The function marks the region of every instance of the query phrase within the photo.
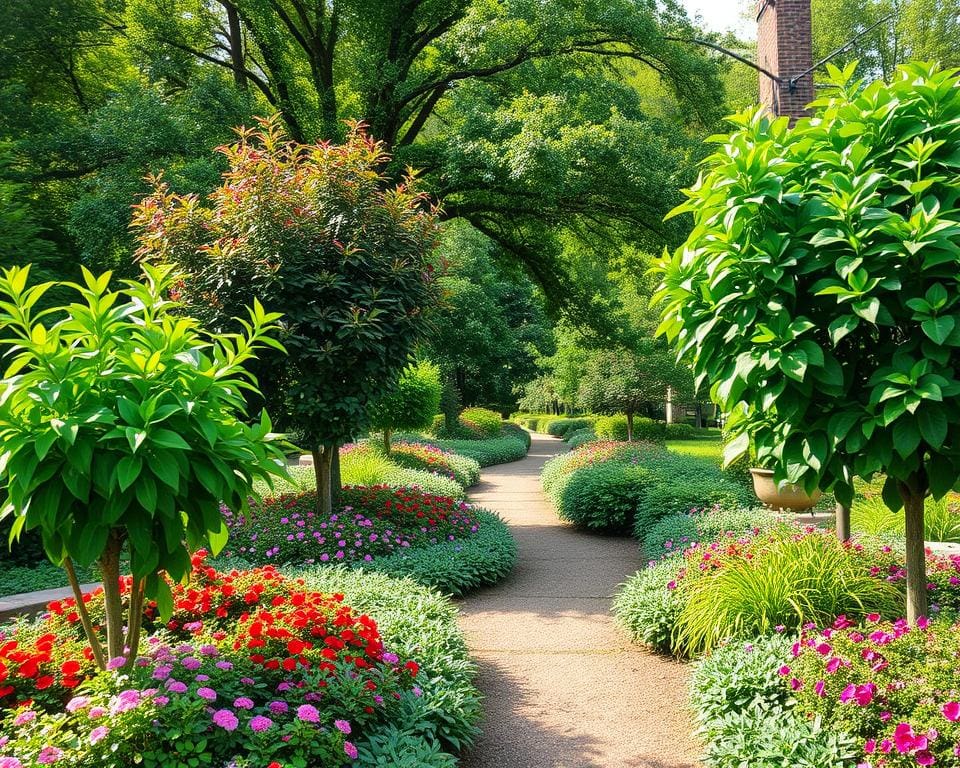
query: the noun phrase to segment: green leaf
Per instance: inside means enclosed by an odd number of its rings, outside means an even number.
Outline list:
[[[879,299],[875,297],[870,297],[869,299],[862,301],[855,302],[852,306],[854,312],[862,318],[875,325],[881,306]]]
[[[929,401],[916,411],[917,422],[922,436],[927,445],[935,451],[939,451],[942,447],[948,433],[948,420],[942,407]]]
[[[828,329],[831,340],[835,347],[845,337],[856,329],[861,320],[855,315],[844,315],[831,322]]]
[[[791,378],[802,382],[806,373],[808,362],[807,354],[801,350],[797,349],[786,354],[781,358],[780,367],[784,374]]]
[[[916,451],[921,441],[921,433],[917,426],[916,422],[912,417],[898,419],[894,426],[893,431],[894,446],[896,450],[902,457],[907,458],[913,455]]]
[[[749,433],[743,432],[738,435],[725,446],[723,452],[723,463],[725,468],[744,456],[749,452],[750,444]]]
[[[933,453],[926,459],[925,466],[931,492],[934,498],[939,500],[952,490],[958,476],[957,471],[949,458],[937,453]]]
[[[903,500],[900,493],[897,480],[889,475],[885,481],[883,486],[881,495],[884,502],[889,509],[894,512],[900,511],[903,507]]]
[[[926,335],[933,341],[938,344],[943,344],[954,329],[956,324],[955,317],[948,315],[932,318],[921,323],[921,328]]]
[[[158,494],[156,482],[149,474],[142,474],[139,479],[135,487],[135,494],[138,502],[144,510],[153,515],[157,509]]]
[[[178,467],[174,461],[164,460],[151,461],[148,465],[152,473],[162,482],[174,491],[179,491],[180,475]]]
[[[208,534],[209,538],[211,554],[217,556],[221,552],[228,542],[229,538],[229,529],[225,522],[221,522],[221,528],[217,531],[212,531]]]
[[[170,588],[165,579],[159,578],[156,583],[156,586],[152,596],[156,602],[160,616],[163,621],[168,621],[172,615],[174,607],[173,595]]]
[[[149,437],[150,441],[158,445],[168,448],[182,450],[190,450],[190,445],[178,434],[169,429],[159,428],[149,432]]]
[[[143,430],[136,429],[135,427],[125,427],[124,432],[132,452],[136,453],[137,451],[146,439],[147,435]]]
[[[121,491],[124,492],[134,484],[142,471],[142,460],[137,456],[129,455],[124,457],[117,463],[117,479]]]

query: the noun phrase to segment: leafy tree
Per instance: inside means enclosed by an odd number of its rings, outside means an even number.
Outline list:
[[[437,233],[436,216],[412,176],[397,185],[389,185],[381,172],[388,159],[383,147],[355,126],[342,144],[303,145],[288,140],[278,120],[263,120],[258,130],[241,130],[239,142],[222,149],[230,169],[206,206],[195,195],[177,196],[158,178],[155,193],[137,207],[133,225],[140,239],[139,257],[149,261],[171,261],[190,275],[180,289],[189,305],[223,329],[249,296],[258,296],[269,310],[283,310],[287,356],[264,361],[270,372],[269,402],[282,401],[300,435],[314,455],[320,511],[330,511],[334,497],[334,461],[338,446],[369,425],[368,405],[392,387],[424,329],[427,316],[438,300],[435,271],[428,258]]]
[[[145,598],[155,598],[163,615],[172,613],[172,596],[164,573],[177,582],[187,577],[191,568],[190,552],[205,545],[219,552],[229,535],[220,508],[222,502],[237,513],[246,513],[254,479],[281,472],[283,453],[271,444],[271,425],[264,411],[259,424],[245,425],[244,390],[255,391],[255,381],[243,366],[262,348],[280,346],[271,338],[277,318],[255,302],[241,333],[208,338],[193,319],[173,311],[176,305],[165,297],[175,282],[170,268],[145,266],[146,282],[125,281],[122,290],[111,290],[109,272],[97,278],[84,269],[84,285],[64,285],[77,299],[54,314],[33,311],[52,283],[28,287],[29,267],[5,269],[0,279],[2,343],[13,347],[0,402],[0,485],[7,500],[0,517],[12,516],[11,541],[24,530],[38,530],[50,560],[66,568],[83,625],[98,665],[126,654],[128,664],[136,659]],[[104,581],[106,650],[84,606],[73,564],[97,565]],[[120,596],[120,563],[122,551],[128,551],[132,582],[126,610]]]
[[[427,360],[411,364],[400,374],[395,390],[377,399],[371,408],[370,420],[372,428],[383,431],[384,447],[387,454],[391,453],[391,434],[397,430],[420,430],[430,426],[440,407],[442,387],[439,367]]]
[[[772,121],[758,111],[736,117],[734,133],[709,161],[706,172],[678,212],[693,213],[695,227],[685,245],[663,261],[663,331],[702,378],[713,380],[711,395],[730,417],[729,428],[736,436],[727,455],[728,462],[743,454],[752,439],[760,464],[774,468],[775,479],[833,491],[842,504],[852,504],[854,478],[884,473],[883,501],[894,511],[905,508],[908,614],[911,621],[927,611],[923,533],[924,497],[942,498],[960,479],[960,333],[957,274],[960,266],[960,176],[960,77],[933,65],[915,64],[900,68],[892,84],[853,82],[853,68],[830,71],[839,91],[817,103],[817,118],[789,130],[786,119]]]
[[[591,355],[581,382],[578,403],[592,413],[612,414],[623,413],[627,418],[627,439],[632,442],[634,416],[639,413],[651,414],[654,403],[665,401],[668,386],[681,385],[690,378],[687,369],[677,366],[673,354],[663,345],[647,339],[635,349],[619,348],[598,351]]]

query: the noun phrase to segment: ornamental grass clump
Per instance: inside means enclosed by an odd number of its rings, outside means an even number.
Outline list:
[[[83,284],[63,283],[57,287],[76,295],[73,304],[39,313],[33,309],[53,283],[28,288],[29,268],[10,268],[0,278],[0,327],[10,355],[0,394],[0,484],[6,503],[0,516],[13,519],[10,536],[14,547],[21,531],[38,531],[49,560],[65,569],[77,600],[77,612],[94,660],[101,669],[123,656],[131,664],[138,652],[143,605],[152,597],[165,615],[174,607],[168,578],[177,583],[190,576],[190,552],[205,545],[218,552],[229,536],[220,505],[242,514],[247,511],[254,481],[282,473],[283,454],[275,444],[266,412],[254,424],[246,424],[244,392],[258,392],[247,367],[262,348],[283,349],[272,337],[279,315],[265,312],[255,299],[248,320],[237,320],[241,333],[209,336],[171,300],[179,281],[170,266],[144,266],[144,282],[122,281],[120,289],[111,286],[111,273],[96,277],[83,268]],[[81,599],[75,567],[96,565],[104,584],[103,617],[94,622]],[[125,602],[119,591],[121,557],[130,561],[130,599]]]

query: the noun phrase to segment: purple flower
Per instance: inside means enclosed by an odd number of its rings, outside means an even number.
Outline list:
[[[180,694],[185,693],[188,689],[187,685],[182,682],[176,680],[172,680],[167,683],[166,687],[170,692]]]
[[[83,696],[78,696],[71,699],[66,705],[66,710],[71,713],[75,713],[78,710],[86,708],[89,705],[90,701],[89,697]]]
[[[251,729],[255,732],[258,733],[268,730],[273,725],[273,721],[268,717],[261,715],[257,715],[251,719],[249,724]]]
[[[89,741],[92,746],[97,743],[107,736],[110,732],[109,728],[105,726],[99,726],[92,730],[89,735]]]
[[[334,721],[334,726],[342,733],[346,735],[350,735],[352,731],[350,724],[347,720],[339,719]]]
[[[212,689],[208,687],[202,687],[197,690],[197,695],[205,700],[210,701],[214,701],[217,697],[217,693]]]
[[[186,670],[195,671],[200,668],[201,662],[197,659],[189,656],[182,659],[181,663]]]
[[[254,708],[254,702],[250,698],[246,697],[238,697],[234,702],[234,707],[247,710]]]
[[[221,709],[214,713],[213,718],[213,723],[227,731],[234,731],[237,727],[239,723],[238,719],[232,711],[228,709]]]
[[[352,760],[358,758],[358,750],[351,742],[347,741],[344,744],[344,750],[348,757],[350,757]]]
[[[230,661],[221,660],[216,662],[215,666],[220,670],[229,671],[233,669],[233,665]]]
[[[296,713],[299,720],[309,723],[318,723],[320,719],[319,712],[313,705],[305,704],[298,707]]]
[[[273,701],[268,704],[268,708],[270,712],[277,715],[286,713],[289,709],[288,703],[282,701]]]

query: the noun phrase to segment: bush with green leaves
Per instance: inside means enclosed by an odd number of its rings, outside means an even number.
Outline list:
[[[594,430],[599,437],[621,441],[628,441],[628,430],[627,417],[621,413],[613,415],[598,417],[594,424]],[[633,417],[633,440],[638,441],[662,443],[667,437],[667,424],[644,417]]]
[[[576,418],[556,418],[548,422],[546,429],[547,434],[556,437],[565,438],[570,432],[591,427],[596,419],[589,417],[578,417]]]
[[[477,428],[483,438],[494,438],[501,434],[503,423],[503,417],[497,412],[482,408],[475,407],[464,410],[460,415],[460,420]]]
[[[429,493],[461,500],[465,498],[464,487],[453,478],[427,470],[410,468],[393,461],[371,445],[364,443],[343,446],[340,450],[340,466],[342,483],[346,486],[363,486],[386,485],[396,488],[417,487]],[[315,477],[309,487],[316,488]]]
[[[830,491],[847,507],[854,501],[854,479],[886,474],[883,499],[893,511],[906,510],[907,615],[912,621],[927,612],[923,532],[923,499],[944,497],[960,479],[960,296],[956,286],[960,257],[960,173],[960,73],[917,62],[899,67],[890,83],[855,81],[853,65],[842,72],[831,66],[832,89],[815,103],[815,116],[791,125],[756,109],[733,118],[734,131],[707,161],[704,173],[675,212],[694,215],[688,241],[661,261],[662,285],[655,298],[663,303],[662,331],[701,378],[712,382],[711,396],[730,417],[727,426],[734,436],[727,457],[736,458],[753,446],[760,465],[773,469],[775,479]]]
[[[734,509],[748,504],[752,495],[746,488],[725,478],[714,465],[705,463],[688,457],[684,462],[670,462],[668,468],[658,467],[656,484],[651,485],[634,519],[634,534],[639,540],[643,540],[650,528],[664,517],[704,509]]]
[[[53,283],[28,287],[29,268],[9,268],[0,278],[0,326],[11,354],[0,400],[0,486],[7,502],[0,515],[13,518],[12,540],[23,530],[38,530],[49,560],[64,567],[79,601],[79,587],[74,566],[97,566],[105,588],[105,645],[81,602],[78,612],[98,666],[126,655],[129,663],[137,656],[145,600],[154,599],[165,616],[173,610],[170,587],[163,574],[179,582],[191,572],[191,552],[206,545],[218,552],[229,536],[220,505],[245,513],[254,480],[282,472],[283,455],[272,441],[271,424],[264,411],[258,423],[246,424],[244,392],[256,392],[255,381],[245,368],[261,348],[280,346],[272,337],[279,315],[267,314],[256,300],[240,333],[209,337],[168,298],[178,279],[169,266],[144,266],[144,282],[124,280],[120,289],[112,289],[110,272],[98,277],[83,269],[84,284],[60,285],[75,294],[75,302],[50,313],[32,311]],[[131,599],[124,605],[119,588],[120,562],[125,555],[132,574]]]
[[[569,445],[572,450],[584,444],[598,440],[598,437],[592,428],[586,428],[568,432],[563,439]]]
[[[475,459],[443,450],[435,446],[421,442],[400,441],[395,443],[390,454],[391,461],[407,468],[423,470],[453,479],[465,489],[477,484],[480,478],[480,465]]]
[[[396,439],[414,441],[435,446],[443,450],[473,459],[479,463],[480,467],[485,467],[515,461],[525,457],[529,448],[530,442],[529,434],[519,427],[511,430],[511,425],[504,425],[501,437],[486,439],[449,439],[431,438],[410,434],[398,434]]]
[[[775,768],[851,768],[856,753],[853,737],[805,718],[795,711],[792,699],[778,670],[791,656],[792,638],[774,634],[749,641],[735,641],[722,646],[695,665],[691,682],[691,702],[700,724],[699,734],[707,746],[703,761],[709,768],[742,768],[748,758],[750,767]]]
[[[693,425],[685,423],[668,423],[663,426],[665,431],[664,440],[691,440],[699,437],[698,431]]]
[[[384,448],[388,455],[391,451],[391,435],[398,430],[420,430],[430,426],[440,406],[441,394],[441,382],[440,369],[428,361],[419,361],[410,365],[401,372],[395,388],[376,399],[370,406],[370,423],[372,428],[383,432]]]
[[[632,529],[637,511],[647,498],[652,478],[650,471],[642,467],[610,462],[578,469],[555,497],[557,514],[562,519],[589,530],[607,533],[627,533]]]
[[[649,565],[631,576],[620,588],[613,601],[613,611],[618,624],[630,634],[634,641],[663,653],[670,653],[672,649],[672,635],[682,605],[676,593],[667,586],[675,581],[683,565],[682,558],[670,557]]]

